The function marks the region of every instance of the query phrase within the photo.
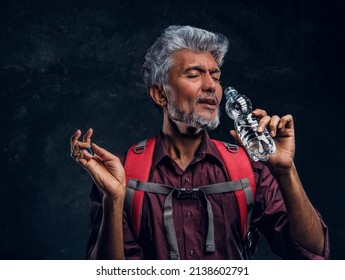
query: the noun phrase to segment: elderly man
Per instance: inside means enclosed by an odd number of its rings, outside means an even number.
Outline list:
[[[137,147],[147,153],[145,145],[134,146],[135,154],[130,150],[120,158],[91,142],[92,129],[88,130],[80,142],[81,131],[77,130],[71,139],[71,156],[90,173],[94,182],[91,194],[91,208],[92,230],[88,246],[88,258],[99,259],[250,259],[255,250],[260,233],[265,235],[274,253],[285,259],[328,259],[329,255],[327,228],[309,200],[300,181],[294,164],[295,138],[292,115],[269,117],[264,110],[256,109],[252,114],[259,118],[258,133],[267,127],[276,144],[276,152],[264,163],[236,157],[231,168],[226,162],[230,155],[225,155],[209,137],[206,131],[217,127],[219,123],[219,105],[222,97],[221,74],[220,68],[228,47],[228,41],[224,36],[189,26],[169,26],[146,53],[143,69],[144,79],[153,102],[163,110],[163,126],[158,136],[154,138],[152,151],[145,161],[136,160]],[[240,180],[233,180],[232,170],[249,162],[252,178],[253,203],[249,203],[245,213],[251,213],[251,220],[241,219],[240,204],[231,188]],[[133,225],[133,213],[125,212],[128,196],[129,185],[140,185],[141,199],[129,201],[140,210],[139,223]],[[140,169],[147,169],[145,176],[137,175]],[[237,139],[236,131],[231,131],[231,135]],[[243,226],[244,221],[249,225]]]

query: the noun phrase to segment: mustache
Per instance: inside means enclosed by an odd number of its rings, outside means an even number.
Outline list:
[[[220,102],[218,98],[212,93],[210,94],[206,94],[208,95],[198,97],[195,101],[195,103],[204,103],[212,105],[219,105]]]

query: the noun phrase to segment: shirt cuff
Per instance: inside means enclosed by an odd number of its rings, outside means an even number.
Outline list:
[[[298,256],[303,259],[316,260],[326,260],[330,259],[329,235],[328,228],[324,222],[323,221],[321,217],[320,216],[320,220],[322,227],[324,235],[324,243],[323,254],[319,255],[309,251],[301,246],[299,242],[298,242],[292,238],[291,238],[295,249]]]

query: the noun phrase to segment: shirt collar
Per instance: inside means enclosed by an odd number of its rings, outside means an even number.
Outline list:
[[[204,131],[204,135],[201,143],[196,154],[195,158],[193,162],[201,161],[207,157],[211,157],[215,159],[219,164],[223,165],[223,162],[219,153],[218,150],[214,144],[206,131]],[[170,159],[170,156],[167,150],[164,145],[163,140],[164,135],[163,135],[161,131],[157,138],[154,153],[152,163],[152,170],[165,158]]]

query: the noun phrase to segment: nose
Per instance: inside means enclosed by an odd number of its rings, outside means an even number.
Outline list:
[[[210,92],[214,93],[216,90],[216,82],[212,76],[211,77],[210,73],[204,73],[203,78],[202,90],[206,92]]]

